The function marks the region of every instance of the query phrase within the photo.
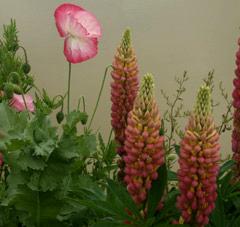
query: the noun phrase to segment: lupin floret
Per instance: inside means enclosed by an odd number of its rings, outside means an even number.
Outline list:
[[[125,166],[124,170],[125,174],[124,181],[126,183],[128,192],[129,192],[136,204],[141,204],[146,200],[148,191],[151,187],[153,181],[158,177],[157,170],[164,162],[163,143],[163,136],[158,135],[161,125],[160,114],[154,97],[153,90],[154,86],[153,77],[151,74],[146,74],[143,79],[140,90],[134,104],[133,110],[128,114],[128,124],[125,133],[126,138],[124,148],[126,152],[124,156]]]
[[[217,185],[216,181],[219,169],[219,165],[218,163],[220,158],[219,152],[220,148],[219,141],[219,135],[216,129],[211,113],[211,90],[206,86],[202,86],[199,91],[197,97],[195,109],[187,125],[184,137],[181,142],[179,164],[180,167],[178,171],[179,186],[180,194],[177,199],[177,205],[181,212],[181,218],[185,224],[186,223],[200,227],[207,225],[209,221],[209,217],[215,206],[215,201],[217,197]]]

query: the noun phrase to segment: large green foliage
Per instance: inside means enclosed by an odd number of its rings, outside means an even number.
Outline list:
[[[2,137],[1,142],[1,149],[4,155],[5,164],[10,170],[6,177],[6,189],[2,199],[2,207],[9,206],[16,210],[17,215],[22,223],[27,226],[59,226],[59,222],[56,217],[60,212],[61,207],[65,204],[65,195],[69,189],[66,182],[72,181],[72,168],[76,162],[83,162],[83,160],[96,150],[96,137],[92,134],[83,134],[79,136],[76,129],[77,125],[80,121],[81,112],[73,112],[67,117],[66,122],[63,126],[63,131],[62,136],[58,139],[56,127],[51,126],[49,118],[45,115],[40,113],[35,115],[30,121],[26,113],[18,113],[13,110],[4,103],[0,103],[0,125]]]

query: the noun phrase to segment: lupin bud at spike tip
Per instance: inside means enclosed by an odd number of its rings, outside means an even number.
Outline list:
[[[211,106],[211,92],[209,87],[204,85],[200,88],[198,93],[197,95],[197,99],[195,107],[195,114],[201,116],[206,116],[210,114],[211,112],[212,107]]]
[[[217,185],[216,181],[219,169],[218,163],[220,158],[219,152],[220,148],[219,141],[219,135],[215,127],[211,113],[211,94],[210,89],[206,86],[202,86],[198,92],[196,104],[194,113],[190,118],[186,129],[184,137],[181,142],[178,175],[180,194],[177,199],[177,206],[181,211],[181,218],[183,218],[184,222],[195,226],[202,227],[208,224],[209,220],[209,216],[215,207],[215,201],[217,197]]]
[[[126,138],[125,141],[124,149],[126,153],[124,156],[125,165],[124,172],[125,173],[124,182],[126,183],[128,192],[129,192],[136,204],[141,204],[146,200],[148,191],[151,187],[152,181],[158,177],[157,170],[164,162],[163,143],[164,139],[159,134],[161,123],[159,111],[153,94],[153,86],[154,88],[153,77],[151,74],[146,74],[143,79],[140,91],[134,103],[133,109],[128,116],[128,124],[125,133]]]
[[[118,148],[117,152],[122,157],[125,153],[123,146],[124,146],[125,134],[124,134],[126,127],[127,123],[127,119],[128,113],[132,110],[134,101],[136,97],[138,91],[139,85],[138,72],[138,68],[136,56],[133,49],[131,45],[131,40],[130,31],[128,28],[124,33],[121,43],[117,50],[113,63],[113,70],[111,73],[113,80],[111,84],[111,99],[112,103],[111,112],[111,122],[115,135],[115,139],[118,144]],[[122,180],[124,174],[123,169],[124,163],[120,159],[119,164],[120,171],[119,175]]]
[[[234,89],[232,94],[233,100],[234,113],[233,116],[233,126],[232,139],[232,143],[233,159],[234,159],[236,163],[234,167],[234,177],[236,182],[240,181],[240,47],[236,54],[236,63],[237,69],[236,67],[235,73],[236,77],[233,81]],[[240,38],[238,43],[239,45],[240,46]]]

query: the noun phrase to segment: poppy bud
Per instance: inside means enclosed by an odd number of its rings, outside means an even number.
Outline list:
[[[83,126],[84,125],[87,123],[88,117],[87,113],[86,112],[82,112],[81,115],[81,119],[80,120]]]
[[[20,80],[20,78],[18,77],[20,77],[18,73],[16,72],[11,72],[9,75],[11,81],[15,84],[19,84]]]
[[[28,74],[30,72],[31,68],[31,67],[27,62],[22,65],[22,69],[25,74]]]
[[[7,99],[11,99],[13,96],[14,91],[14,87],[12,83],[6,83],[4,86],[4,93],[7,98]]]
[[[64,117],[64,113],[61,111],[57,113],[56,116],[57,121],[59,124],[63,121]]]

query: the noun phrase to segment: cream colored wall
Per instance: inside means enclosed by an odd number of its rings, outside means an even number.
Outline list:
[[[227,91],[231,92],[234,73],[235,54],[237,47],[237,39],[239,35],[240,17],[240,0],[114,0],[76,0],[71,2],[79,4],[95,14],[102,24],[103,34],[99,49],[99,53],[96,58],[82,64],[74,65],[73,69],[72,92],[72,108],[77,105],[77,98],[81,95],[85,95],[87,102],[87,110],[91,112],[96,100],[96,96],[99,89],[105,66],[111,64],[115,49],[119,42],[124,28],[128,26],[132,28],[133,34],[133,41],[138,58],[141,75],[146,72],[151,72],[155,75],[156,85],[156,93],[161,112],[165,111],[166,107],[160,95],[160,89],[163,88],[170,93],[174,90],[174,77],[182,75],[183,71],[187,69],[190,80],[187,84],[187,92],[185,96],[185,104],[191,109],[196,91],[201,83],[201,79],[206,76],[209,71],[214,69],[216,82],[223,81]],[[52,96],[66,91],[67,73],[67,64],[63,55],[63,41],[59,36],[55,27],[53,15],[55,9],[60,3],[71,1],[48,0],[0,0],[0,24],[8,23],[11,17],[16,19],[22,44],[27,48],[32,69],[38,85],[47,88]],[[110,128],[110,91],[109,87],[110,75],[106,83],[100,107],[94,122],[96,128],[102,130],[106,136]],[[222,153],[230,152],[230,133],[222,138]],[[220,106],[214,113],[218,121],[224,108],[222,102]],[[220,94],[218,90],[213,94],[216,99],[220,99]]]

